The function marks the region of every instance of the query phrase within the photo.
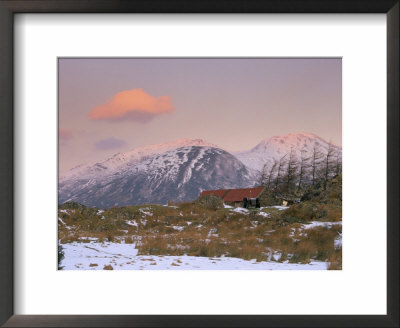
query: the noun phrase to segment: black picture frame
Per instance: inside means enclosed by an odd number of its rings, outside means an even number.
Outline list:
[[[0,276],[0,323],[6,327],[135,327],[166,326],[187,327],[210,326],[283,327],[399,327],[399,154],[399,7],[399,0],[207,0],[58,0],[0,0],[0,150]],[[166,316],[148,315],[99,316],[79,315],[14,315],[14,299],[13,295],[14,279],[13,261],[14,169],[14,138],[13,83],[13,41],[14,15],[18,13],[385,13],[387,17],[387,248],[387,315],[300,315],[285,316],[273,315],[232,316],[220,315],[207,316],[203,315],[188,316],[170,315]]]

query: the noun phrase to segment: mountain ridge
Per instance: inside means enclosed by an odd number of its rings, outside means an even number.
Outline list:
[[[252,187],[256,184],[258,173],[264,164],[280,158],[294,148],[298,154],[303,150],[310,153],[316,143],[323,154],[327,152],[329,143],[316,135],[309,133],[292,133],[287,135],[273,137],[264,139],[250,150],[232,153],[202,139],[180,139],[170,142],[145,146],[133,149],[127,152],[118,153],[102,161],[93,164],[79,166],[71,170],[61,177],[59,181],[59,203],[70,201],[76,201],[86,205],[105,207],[151,203],[157,203],[164,204],[169,201],[183,202],[195,200],[202,190],[213,189],[224,189]]]
[[[220,148],[218,146],[207,142],[202,139],[194,139],[184,138],[164,143],[147,145],[135,148],[125,152],[119,152],[108,158],[103,161],[77,165],[60,176],[60,181],[79,175],[86,174],[112,173],[108,171],[119,169],[123,165],[132,162],[136,162],[147,156],[151,156],[152,155],[181,147],[190,146],[204,146],[216,148]],[[93,169],[93,167],[98,167],[98,170]]]
[[[121,170],[99,175],[83,176],[60,181],[59,186],[59,203],[74,201],[86,205],[101,207],[106,207],[132,205],[137,205],[145,203],[152,203],[165,204],[169,201],[179,202],[193,200],[197,198],[201,191],[208,189],[245,187],[252,184],[253,178],[251,174],[243,164],[231,154],[219,148],[200,146],[186,146],[143,158],[139,161],[126,166]]]
[[[294,149],[298,158],[302,157],[300,152],[304,151],[307,156],[311,155],[315,144],[323,154],[327,153],[330,144],[335,150],[341,151],[341,147],[335,145],[312,133],[300,132],[298,133],[292,133],[284,135],[271,137],[264,139],[255,146],[249,150],[234,153],[235,156],[249,168],[257,171],[261,170],[264,164],[267,163],[271,164],[274,159],[278,160],[285,155],[289,154],[292,148]]]

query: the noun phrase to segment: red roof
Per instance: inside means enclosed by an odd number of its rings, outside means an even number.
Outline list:
[[[242,201],[244,197],[249,198],[257,198],[263,191],[265,187],[255,187],[257,188],[253,188],[233,189],[229,190],[227,194],[223,198],[224,201],[229,202],[235,202]]]
[[[201,192],[200,196],[214,195],[218,197],[223,198],[229,190],[224,189],[220,189],[218,190],[206,190]]]

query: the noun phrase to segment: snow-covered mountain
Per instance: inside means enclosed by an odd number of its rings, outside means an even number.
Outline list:
[[[316,144],[321,153],[326,154],[329,146],[329,142],[312,133],[292,133],[287,135],[276,136],[263,140],[253,148],[247,151],[237,152],[233,154],[252,171],[260,171],[265,163],[271,163],[274,159],[278,160],[286,154],[290,154],[292,147],[296,154],[299,159],[303,150],[306,156],[310,156]],[[341,153],[341,147],[333,145],[331,146]]]
[[[200,139],[180,139],[175,141],[166,143],[149,145],[142,147],[136,148],[130,151],[115,154],[112,157],[97,163],[79,165],[68,171],[60,177],[60,181],[69,180],[75,178],[79,179],[83,176],[88,177],[98,177],[102,175],[108,175],[114,172],[116,172],[137,163],[146,158],[151,156],[182,147],[199,146],[215,148],[219,147]]]
[[[59,179],[59,203],[74,201],[90,206],[105,207],[153,203],[165,204],[170,200],[178,202],[196,199],[201,191],[207,189],[230,188],[246,187],[252,185],[253,178],[243,163],[229,153],[213,145],[198,139],[194,140],[183,139],[176,142],[139,148],[126,153],[120,153],[102,162],[78,167],[73,169]]]
[[[293,133],[282,136],[276,136],[262,141],[250,150],[232,154],[215,145],[199,139],[182,139],[172,142],[142,147],[126,152],[117,154],[103,161],[92,164],[81,165],[70,170],[60,177],[59,184],[59,203],[74,201],[90,206],[103,207],[119,206],[152,203],[164,204],[171,200],[177,202],[195,200],[202,190],[253,187],[256,183],[257,173],[265,163],[270,163],[275,159],[279,159],[284,155],[290,153],[292,148],[296,151],[299,157],[302,150],[309,154],[313,152],[314,144],[318,145],[321,152],[326,153],[329,143],[316,135],[308,133]],[[341,152],[340,147],[335,148]]]

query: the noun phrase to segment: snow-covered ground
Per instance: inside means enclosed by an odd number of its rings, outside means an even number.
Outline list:
[[[151,210],[148,208],[140,208],[139,211],[145,215],[148,216],[153,216],[153,213],[152,213],[147,210]],[[148,211],[145,211],[146,210]]]
[[[327,263],[314,261],[309,264],[297,264],[273,262],[256,262],[256,260],[245,260],[237,258],[225,257],[216,258],[185,256],[149,256],[137,255],[138,251],[134,244],[112,243],[111,242],[101,243],[92,241],[88,243],[83,243],[75,242],[66,244],[62,244],[64,251],[65,257],[61,264],[64,270],[102,270],[106,265],[110,265],[116,270],[211,270],[317,270],[327,270]]]
[[[258,214],[264,217],[268,217],[271,215],[268,213],[260,211]]]
[[[238,213],[247,214],[249,213],[249,210],[246,209],[241,207],[236,207],[236,208],[231,211]]]
[[[341,221],[335,222],[325,222],[317,221],[313,221],[309,224],[304,224],[302,225],[304,229],[312,229],[316,227],[326,227],[330,228],[334,225],[342,225],[342,223]]]
[[[267,206],[265,207],[261,207],[260,210],[270,208],[274,208],[280,210],[285,210],[289,208],[288,206]]]

